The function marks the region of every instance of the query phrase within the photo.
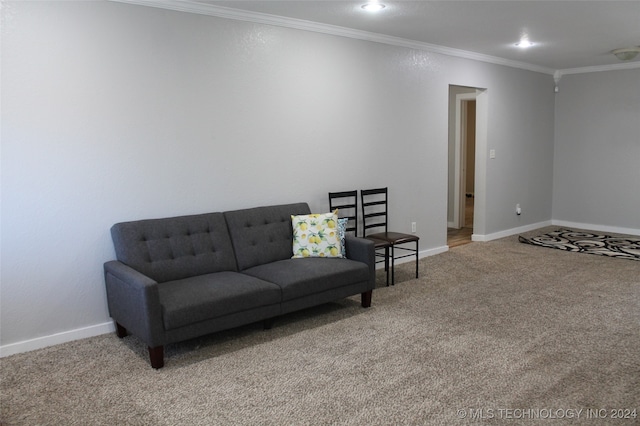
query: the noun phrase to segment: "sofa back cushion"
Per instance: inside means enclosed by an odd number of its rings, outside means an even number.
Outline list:
[[[233,249],[224,217],[222,213],[209,213],[205,214],[158,219],[142,220],[115,224],[111,229],[117,259],[158,282],[165,282],[213,272],[237,270]]]
[[[225,216],[235,252],[238,267],[241,271],[251,267],[285,259],[292,258],[292,245],[293,241],[291,215],[297,215],[310,214],[309,205],[304,203],[291,204],[261,207],[225,212]]]

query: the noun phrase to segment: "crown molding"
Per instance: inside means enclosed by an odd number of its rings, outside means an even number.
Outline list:
[[[593,66],[577,68],[559,70],[556,72],[560,75],[578,74],[587,73],[609,71],[621,70],[632,69],[640,68],[640,61],[635,61],[633,62],[629,62],[616,64],[597,66]]]
[[[640,62],[557,70],[519,61],[515,61],[493,56],[406,39],[397,37],[332,25],[297,19],[200,3],[189,0],[110,0],[110,1],[158,8],[256,23],[314,32],[403,47],[483,62],[552,75],[558,76],[574,74],[636,68],[640,68]]]

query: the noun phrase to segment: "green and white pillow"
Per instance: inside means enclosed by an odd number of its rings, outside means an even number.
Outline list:
[[[344,257],[342,253],[340,235],[338,227],[338,210],[329,213],[292,216],[293,240],[293,258],[317,257],[338,258]]]

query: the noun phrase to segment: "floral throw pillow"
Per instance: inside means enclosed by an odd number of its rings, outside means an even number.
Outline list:
[[[293,258],[320,257],[343,258],[338,227],[337,209],[333,213],[317,214],[292,216],[293,238]]]

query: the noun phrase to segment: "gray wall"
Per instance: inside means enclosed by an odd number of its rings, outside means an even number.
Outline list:
[[[3,2],[1,83],[2,125],[2,262],[0,319],[3,353],[110,331],[102,273],[102,262],[115,258],[108,228],[115,222],[306,200],[316,212],[328,209],[327,191],[389,186],[393,229],[408,231],[415,220],[425,255],[446,248],[448,149],[448,89],[450,84],[487,89],[487,143],[478,161],[487,182],[475,191],[484,203],[481,226],[476,232],[490,234],[551,219],[554,101],[552,76],[405,48],[298,30],[110,2]],[[523,204],[523,216],[514,215],[515,203]],[[489,161],[486,148],[496,149],[497,158]]]
[[[553,220],[584,224],[588,227],[594,224],[601,228],[625,231],[640,231],[640,69],[623,70],[564,76],[560,82],[560,91],[556,98],[554,187],[553,196]]]

